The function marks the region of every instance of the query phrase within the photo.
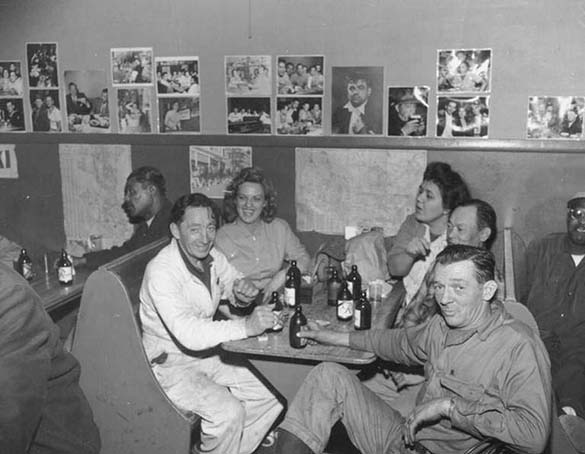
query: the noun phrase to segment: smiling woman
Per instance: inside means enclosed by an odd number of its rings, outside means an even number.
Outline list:
[[[280,289],[284,284],[288,262],[295,260],[302,273],[308,272],[310,259],[307,252],[286,221],[276,217],[276,194],[271,183],[266,179],[261,169],[254,167],[249,167],[241,170],[228,186],[224,202],[224,217],[227,222],[217,233],[216,245],[227,257],[232,264],[264,292],[264,300],[269,299],[272,292]]]

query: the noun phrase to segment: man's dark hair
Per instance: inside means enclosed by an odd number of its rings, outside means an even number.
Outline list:
[[[451,211],[459,204],[470,199],[470,193],[466,184],[459,173],[453,171],[449,164],[442,162],[433,162],[428,164],[424,172],[423,181],[428,181],[436,184],[440,191],[444,208]]]
[[[437,257],[435,263],[442,265],[449,265],[455,263],[469,260],[474,264],[476,279],[478,283],[482,284],[490,280],[494,280],[495,272],[495,260],[493,255],[489,250],[466,245],[448,245]]]
[[[127,181],[133,180],[142,184],[150,184],[156,187],[158,191],[161,196],[166,196],[166,184],[165,179],[161,172],[156,168],[149,166],[144,166],[136,169],[128,176]]]
[[[345,84],[347,85],[351,82],[357,83],[360,80],[364,81],[368,87],[368,88],[372,88],[371,81],[369,76],[366,72],[360,71],[355,71],[351,72],[345,76]]]
[[[486,227],[490,229],[490,235],[484,242],[485,248],[489,250],[493,244],[497,235],[497,221],[496,212],[490,204],[480,199],[470,199],[459,204],[454,208],[471,206],[475,207],[477,212],[476,216],[477,226],[480,231]]]
[[[197,208],[197,207],[208,208],[210,209],[212,218],[215,222],[216,228],[219,228],[220,213],[216,204],[204,194],[198,193],[192,193],[181,196],[175,203],[172,208],[170,218],[170,223],[180,224],[183,219],[186,209],[190,207]]]

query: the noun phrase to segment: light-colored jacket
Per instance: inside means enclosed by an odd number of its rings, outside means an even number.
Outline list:
[[[212,320],[218,308],[220,299],[233,299],[233,282],[243,276],[227,260],[223,254],[214,248],[209,252],[213,258],[211,266],[210,293],[204,283],[189,271],[181,256],[178,243],[174,238],[169,245],[164,248],[147,265],[140,292],[140,314],[143,330],[143,342],[149,361],[163,353],[179,353],[189,349],[194,356],[207,356],[207,350],[226,341],[246,338],[245,319],[216,321]]]

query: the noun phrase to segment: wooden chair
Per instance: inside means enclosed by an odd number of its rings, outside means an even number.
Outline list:
[[[140,323],[138,315],[140,286],[146,265],[169,240],[164,239],[128,254],[98,269],[87,280],[82,296],[73,352],[81,364],[80,384],[93,410],[95,420],[101,432],[102,454],[172,454],[188,454],[192,445],[192,434],[198,435],[198,430],[194,430],[198,418],[185,415],[169,400],[153,374],[142,345]]]

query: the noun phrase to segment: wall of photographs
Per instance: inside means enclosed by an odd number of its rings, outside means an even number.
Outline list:
[[[435,86],[415,85],[385,85],[384,66],[334,66],[326,69],[324,55],[252,55],[224,56],[224,70],[226,102],[225,134],[296,135],[322,136],[328,123],[331,135],[347,135],[455,138],[488,138],[490,131],[490,99],[492,91],[492,49],[438,49],[434,72]],[[26,65],[17,60],[0,61],[0,132],[50,132],[146,134],[201,134],[200,63],[198,56],[155,56],[152,47],[110,48],[110,70],[60,70],[58,43],[26,43]],[[526,139],[582,139],[585,108],[585,96],[530,96],[527,103]],[[436,94],[435,126],[430,125],[429,98]],[[323,106],[330,92],[330,118],[323,117]],[[25,122],[25,107],[29,107],[29,119]]]
[[[579,0],[462,2],[458,0],[403,2],[378,0],[356,3],[350,0],[256,0],[247,3],[240,0],[144,0],[136,2],[62,0],[58,6],[39,0],[1,3],[0,26],[3,39],[0,48],[0,128],[2,132],[59,131],[65,133],[177,134],[306,136],[363,135],[441,138],[450,136],[501,139],[580,139],[585,81],[585,48],[580,44],[583,31]],[[367,103],[352,110],[362,96],[355,81],[345,80],[353,69],[372,80],[366,90]],[[349,102],[349,88],[356,102]]]

